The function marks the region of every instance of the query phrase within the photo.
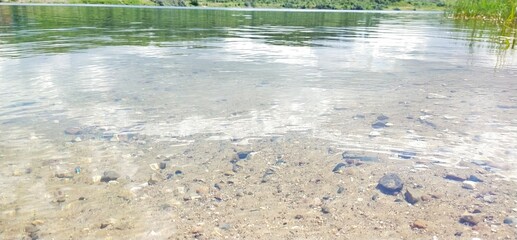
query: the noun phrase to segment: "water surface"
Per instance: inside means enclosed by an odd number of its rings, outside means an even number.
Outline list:
[[[397,159],[397,151],[410,151],[415,154],[413,160],[426,160],[452,167],[463,161],[487,164],[487,169],[498,172],[505,177],[516,179],[517,139],[517,60],[514,49],[503,51],[492,28],[474,29],[445,17],[440,12],[322,12],[147,8],[70,6],[26,6],[0,5],[0,188],[9,190],[0,199],[3,203],[15,202],[21,184],[12,174],[44,161],[53,170],[62,168],[71,169],[86,162],[93,164],[92,173],[101,173],[105,167],[113,166],[129,175],[137,174],[137,163],[113,162],[109,159],[159,148],[163,143],[169,147],[188,146],[200,141],[228,141],[243,147],[254,139],[267,139],[293,135],[303,144],[303,139],[321,139],[338,149]],[[80,143],[71,143],[77,137],[63,133],[68,127],[80,127],[85,133]],[[388,116],[388,126],[380,128],[371,127],[380,115]],[[140,136],[121,146],[115,136]]]

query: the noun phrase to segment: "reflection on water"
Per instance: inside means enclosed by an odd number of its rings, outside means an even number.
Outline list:
[[[386,152],[393,148],[411,148],[441,159],[445,147],[448,153],[468,159],[484,159],[510,161],[514,157],[515,120],[511,117],[515,106],[515,81],[516,61],[512,50],[503,55],[491,49],[494,45],[481,35],[474,38],[471,29],[446,20],[438,13],[278,12],[256,11],[246,12],[230,11],[83,7],[79,6],[57,7],[1,6],[1,88],[2,106],[1,117],[4,147],[19,147],[18,141],[32,134],[51,141],[65,125],[96,126],[110,126],[118,130],[139,123],[145,125],[144,134],[159,136],[185,136],[208,133],[235,138],[281,134],[291,131],[310,131],[312,136],[375,151]],[[394,126],[382,130],[381,137],[369,138],[371,116],[382,113],[390,116]],[[431,118],[432,125],[421,124],[418,118]],[[356,114],[367,116],[362,122],[353,119]],[[505,63],[494,71],[495,62]],[[483,155],[479,156],[477,149],[483,145]],[[436,93],[439,98],[425,97]]]
[[[131,153],[150,151],[165,143],[172,147],[194,144],[200,140],[228,140],[244,146],[252,139],[281,136],[292,134],[328,141],[343,149],[364,151],[394,158],[393,151],[411,151],[417,154],[415,158],[439,162],[448,167],[462,161],[486,162],[506,177],[517,179],[517,122],[515,118],[517,107],[517,62],[514,49],[509,49],[502,54],[493,39],[472,33],[472,29],[444,18],[440,13],[301,12],[236,11],[193,9],[123,8],[72,6],[53,7],[0,5],[0,143],[1,187],[14,193],[0,197],[0,203],[9,203],[21,195],[32,196],[47,193],[40,184],[19,195],[16,179],[6,177],[42,161],[52,171],[90,163],[92,174],[101,173],[105,166],[113,166],[131,176],[140,173]],[[68,127],[81,127],[83,145],[74,145],[75,137],[62,133]],[[380,115],[389,116],[388,124],[379,128],[372,126]],[[35,209],[47,209],[45,203],[30,203]],[[134,144],[112,145],[131,138]]]

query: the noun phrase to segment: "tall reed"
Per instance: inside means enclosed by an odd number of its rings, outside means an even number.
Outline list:
[[[452,5],[452,12],[455,17],[469,19],[473,18],[489,20],[493,20],[510,24],[515,24],[516,17],[517,0],[456,0]]]

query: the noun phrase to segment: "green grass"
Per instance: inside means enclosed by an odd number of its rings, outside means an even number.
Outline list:
[[[452,5],[452,12],[455,17],[460,18],[469,19],[476,18],[474,19],[492,20],[501,22],[512,23],[514,24],[516,20],[516,16],[517,0],[456,0]]]

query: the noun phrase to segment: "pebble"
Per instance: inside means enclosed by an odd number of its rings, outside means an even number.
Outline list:
[[[102,176],[101,179],[102,182],[107,182],[117,180],[120,176],[120,174],[114,171],[105,171]]]
[[[414,191],[411,191],[407,189],[404,195],[407,202],[411,204],[415,204],[420,201],[420,199],[421,197],[417,195]]]
[[[474,175],[470,175],[468,179],[469,181],[476,182],[483,182],[483,180],[478,177]]]
[[[80,142],[83,140],[79,137],[76,137],[76,138],[71,141],[73,142]]]
[[[238,159],[241,160],[248,160],[250,155],[253,152],[251,151],[241,151],[243,152],[238,152],[237,155]]]
[[[506,217],[503,221],[503,223],[509,225],[513,225],[517,223],[517,218],[513,217]]]
[[[381,135],[380,132],[376,131],[371,131],[369,134],[370,137],[376,137]]]
[[[58,172],[60,173],[56,173],[55,176],[58,178],[73,178],[73,174],[69,172]]]
[[[398,154],[396,155],[400,158],[405,159],[410,159],[416,156],[417,155],[416,152],[410,151],[405,151],[393,150],[391,151]]]
[[[371,127],[375,129],[378,129],[388,127],[385,121],[375,121],[375,122],[371,124]]]
[[[343,193],[344,191],[345,193],[345,188],[343,186],[339,186],[337,192],[339,194]]]
[[[377,157],[368,156],[351,153],[347,151],[346,151],[342,153],[342,158],[349,164],[353,165],[353,164],[357,165],[361,164],[356,161],[367,162],[375,162],[379,161],[379,158]],[[357,160],[355,161],[349,161],[351,160]]]
[[[236,163],[233,163],[232,166],[232,171],[236,173],[241,169],[242,169],[242,167]]]
[[[478,224],[480,222],[480,218],[478,216],[471,214],[465,214],[461,216],[459,222],[470,226],[474,226]]]
[[[165,180],[163,176],[159,174],[155,173],[152,173],[149,180],[148,181],[148,185],[154,185],[160,182]]]
[[[81,128],[77,127],[69,127],[64,130],[65,134],[72,135],[78,135],[82,133],[82,132]]]
[[[444,178],[449,180],[458,181],[462,182],[466,180],[466,178],[459,175],[451,172],[452,173],[447,173]]]
[[[22,172],[20,171],[21,170],[15,169],[12,174],[12,176],[21,176],[22,174]]]
[[[229,230],[231,227],[231,225],[227,223],[221,223],[223,224],[219,224],[219,228],[223,230]]]
[[[429,226],[428,225],[426,221],[419,219],[418,219],[414,221],[411,226],[412,228],[425,229]]]
[[[162,161],[159,165],[159,168],[163,170],[164,169],[167,167],[167,163],[163,162]]]
[[[25,226],[25,230],[30,238],[33,239],[39,239],[39,233],[38,235],[39,229],[37,226],[33,225],[30,225],[26,227]]]
[[[202,196],[207,196],[205,195],[209,194],[209,187],[207,186],[201,186],[196,189],[196,193]]]
[[[374,201],[375,201],[379,198],[379,194],[375,193],[376,194],[372,195],[371,199]]]
[[[382,192],[386,194],[396,195],[403,187],[403,182],[398,175],[393,173],[389,173],[381,178],[378,183],[378,187],[381,191]]]
[[[389,119],[389,117],[382,114],[378,116],[377,119],[377,120],[381,121],[385,121]]]
[[[343,169],[347,166],[345,163],[341,162],[339,163],[333,168],[332,172],[337,173],[343,173]]]
[[[270,168],[268,168],[262,177],[261,182],[264,183],[268,182],[272,177],[272,176],[275,172],[275,170]]]
[[[430,93],[427,95],[427,99],[445,99],[448,97],[446,96],[434,93]]]
[[[325,206],[321,208],[321,212],[325,214],[326,214],[330,213],[330,209],[327,207]]]
[[[473,190],[476,188],[476,182],[466,180],[466,181],[463,182],[462,187],[466,189]]]
[[[495,197],[490,195],[487,195],[483,196],[483,201],[487,202],[488,203],[495,203]]]
[[[102,177],[103,176],[95,175],[97,176],[92,176],[92,181],[93,183],[97,183],[101,181]]]

